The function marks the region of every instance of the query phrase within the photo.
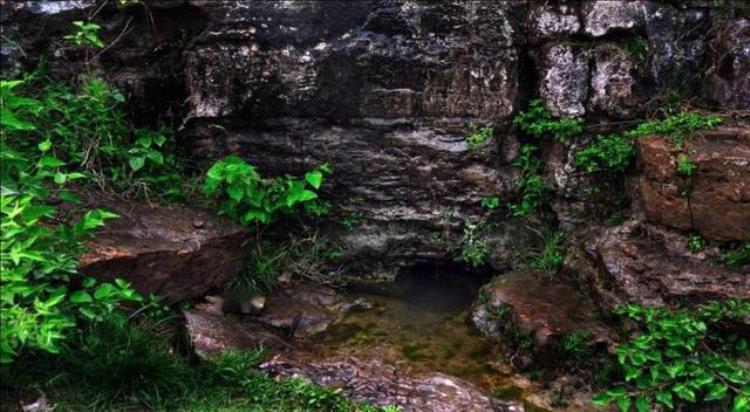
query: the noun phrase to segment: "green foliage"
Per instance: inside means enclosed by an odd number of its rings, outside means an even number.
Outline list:
[[[3,114],[0,132],[0,181],[0,227],[2,231],[0,247],[0,362],[8,363],[25,350],[39,350],[56,353],[79,320],[96,321],[112,313],[120,301],[139,301],[143,299],[124,281],[119,279],[112,283],[98,283],[93,279],[84,277],[77,272],[78,256],[86,249],[82,241],[94,230],[104,225],[104,221],[118,216],[102,210],[89,210],[74,224],[55,224],[57,208],[51,204],[51,188],[57,192],[60,199],[74,199],[73,194],[65,191],[64,184],[86,176],[79,172],[67,172],[64,168],[68,163],[52,154],[53,146],[48,136],[41,140],[32,134],[50,125],[37,122],[35,115],[44,110],[43,103],[36,99],[18,96],[14,89],[23,83],[19,81],[0,81],[0,105]]]
[[[692,234],[688,239],[687,243],[687,247],[691,252],[696,253],[702,251],[706,248],[706,242],[704,238],[699,234]]]
[[[638,62],[644,62],[648,55],[648,39],[641,37],[636,37],[638,38],[631,39],[621,44],[621,47]]]
[[[750,241],[743,244],[738,250],[729,251],[722,256],[722,262],[729,266],[739,266],[743,265],[750,264]]]
[[[748,340],[732,331],[731,322],[738,322],[750,314],[750,301],[731,300],[724,302],[713,302],[699,306],[693,311],[683,310],[673,311],[657,308],[645,308],[635,305],[627,305],[619,311],[642,326],[639,332],[628,342],[617,346],[617,360],[624,373],[624,383],[597,396],[592,401],[598,405],[617,404],[621,411],[628,411],[633,405],[637,411],[655,410],[657,404],[668,409],[686,410],[699,403],[724,405],[727,411],[733,404],[732,411],[746,411],[750,392],[750,371],[738,361],[737,357],[748,355]]]
[[[33,389],[44,392],[57,406],[57,410],[86,410],[101,411],[124,410],[185,411],[336,411],[347,412],[358,409],[372,411],[381,410],[367,405],[359,405],[345,398],[333,389],[315,385],[304,379],[276,380],[255,369],[265,356],[262,350],[244,351],[228,350],[210,361],[182,359],[170,346],[170,335],[152,323],[128,324],[120,320],[109,320],[92,326],[85,337],[73,342],[55,357],[41,355],[34,358],[21,358],[17,364],[3,370],[3,392]]]
[[[514,194],[517,200],[508,205],[511,215],[515,217],[520,217],[528,215],[538,209],[541,205],[545,203],[549,193],[549,189],[546,184],[542,175],[543,167],[542,161],[533,155],[539,149],[531,144],[526,144],[521,147],[518,157],[514,160],[513,165],[521,169],[521,175],[515,182]]]
[[[693,161],[685,154],[680,154],[676,159],[676,169],[678,174],[688,177],[692,175],[695,171],[697,167]]]
[[[72,24],[77,28],[74,33],[64,36],[64,39],[68,40],[78,45],[86,45],[97,48],[104,48],[104,43],[100,38],[98,33],[101,28],[99,25],[91,22],[75,21]]]
[[[566,363],[570,364],[576,362],[581,362],[593,356],[593,349],[590,344],[591,336],[589,332],[585,330],[576,330],[564,335],[559,348],[560,350],[560,356]]]
[[[184,179],[174,152],[174,140],[167,129],[149,130],[136,128],[125,120],[122,105],[124,101],[123,95],[102,80],[94,77],[87,77],[76,90],[66,84],[51,82],[35,75],[25,82],[17,81],[3,82],[6,86],[2,87],[3,100],[10,101],[12,105],[20,105],[17,109],[33,127],[18,122],[17,116],[7,117],[3,114],[3,126],[7,126],[12,133],[7,134],[5,144],[21,154],[36,151],[38,146],[52,153],[65,164],[61,170],[71,172],[85,172],[85,182],[95,182],[101,189],[110,189],[126,195],[146,197],[153,194],[169,198],[179,198]],[[22,84],[25,95],[17,95],[16,91]],[[78,173],[77,178],[84,177]]]
[[[324,164],[305,174],[304,178],[296,178],[289,176],[279,177],[271,179],[263,178],[254,167],[236,155],[231,155],[214,163],[207,172],[204,184],[204,193],[210,196],[218,196],[221,200],[220,213],[229,216],[244,225],[255,223],[268,224],[280,215],[289,215],[296,211],[298,206],[319,198],[315,190],[319,189],[325,176],[331,174],[332,170],[328,164]]]
[[[485,261],[489,253],[489,248],[486,238],[487,227],[482,221],[474,223],[466,219],[463,223],[462,234],[455,240],[448,245],[448,251],[454,255],[457,261],[465,263],[475,267],[481,266]]]
[[[704,116],[694,112],[684,112],[669,116],[662,120],[645,122],[640,124],[636,127],[623,133],[624,137],[631,138],[636,138],[653,135],[659,135],[668,136],[674,139],[684,139],[692,132],[702,129],[709,129],[714,128],[722,123],[723,119],[719,116],[711,115]]]
[[[487,209],[493,210],[498,208],[500,205],[500,198],[496,196],[490,196],[482,199],[481,204],[481,206]]]
[[[576,152],[573,158],[576,166],[589,173],[602,172],[611,176],[621,174],[626,171],[635,155],[634,139],[655,134],[668,136],[676,146],[680,146],[690,133],[696,130],[713,128],[720,124],[722,119],[716,115],[703,116],[693,112],[686,112],[674,115],[659,121],[644,122],[632,129],[619,134],[613,134],[606,136],[599,136],[594,143]],[[682,163],[682,172],[689,173],[694,172],[694,165],[686,157]],[[678,167],[681,165],[678,158]]]
[[[614,134],[607,136],[598,136],[597,140],[592,144],[576,152],[574,156],[575,165],[589,173],[600,172],[615,174],[623,173],[630,165],[635,155],[635,149],[631,140],[621,135]]]
[[[561,269],[564,262],[564,255],[561,249],[566,236],[565,231],[555,231],[545,235],[544,244],[541,253],[536,254],[529,263],[529,267],[533,269],[553,271],[557,271]]]
[[[555,118],[540,100],[533,100],[526,111],[520,113],[514,118],[513,123],[526,133],[539,138],[551,136],[558,141],[565,141],[571,137],[581,134],[583,130],[583,120],[578,118],[572,118],[568,117],[560,118]]]
[[[488,140],[492,137],[493,133],[493,128],[489,126],[479,128],[476,124],[469,124],[470,134],[465,139],[467,147],[471,150],[475,149],[484,144]]]

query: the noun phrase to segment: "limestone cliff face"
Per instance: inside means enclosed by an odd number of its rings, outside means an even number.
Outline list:
[[[341,1],[275,1],[151,0],[122,10],[109,3],[95,17],[104,26],[103,37],[114,45],[96,57],[94,67],[130,94],[133,117],[145,122],[171,119],[180,124],[183,147],[195,156],[212,158],[238,153],[268,174],[299,173],[327,160],[337,169],[325,191],[343,215],[363,215],[362,224],[351,230],[331,222],[330,229],[353,261],[369,272],[380,262],[401,263],[446,256],[445,248],[435,244],[430,237],[450,215],[453,223],[480,213],[480,200],[487,195],[509,198],[517,172],[510,164],[521,142],[509,119],[533,97],[539,97],[558,115],[585,116],[591,124],[641,117],[655,97],[677,87],[687,95],[703,97],[722,107],[750,108],[750,24],[747,7],[713,1],[428,1],[404,0]],[[70,31],[70,22],[94,13],[98,6],[94,0],[2,2],[4,35],[16,43],[4,42],[0,51],[4,72],[12,75],[33,63],[32,55],[47,54],[54,75],[75,74],[85,56],[62,43],[61,36]],[[573,226],[586,221],[590,213],[582,195],[585,179],[570,166],[570,151],[592,138],[585,135],[567,144],[546,144],[541,147],[556,196],[553,204],[561,224]],[[509,242],[530,233],[516,222],[501,220],[492,236],[492,263],[498,270],[509,266]],[[471,123],[495,125],[494,138],[477,150],[469,150],[463,140]]]

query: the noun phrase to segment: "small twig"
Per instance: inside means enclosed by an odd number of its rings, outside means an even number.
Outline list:
[[[127,21],[124,28],[123,29],[119,35],[103,49],[93,56],[92,60],[96,59],[102,54],[107,51],[115,45],[128,33],[128,29],[133,17],[131,16]]]
[[[92,20],[104,7],[108,2],[110,0],[104,0],[100,5],[94,12],[89,14],[88,19],[88,20]]]

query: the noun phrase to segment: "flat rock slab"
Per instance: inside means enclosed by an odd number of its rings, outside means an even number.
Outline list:
[[[317,384],[336,387],[358,401],[380,406],[395,405],[405,412],[477,412],[484,411],[522,412],[525,408],[519,403],[496,400],[477,387],[465,381],[439,373],[413,374],[406,370],[374,360],[364,360],[352,357],[336,357],[320,359],[307,354],[297,354],[293,357],[278,355],[262,364],[261,368],[270,374],[281,378],[298,377],[308,378]]]
[[[304,283],[285,290],[279,290],[268,297],[266,305],[262,312],[256,317],[257,321],[280,330],[291,335],[296,338],[308,337],[324,331],[334,322],[338,319],[342,309],[343,298],[332,289],[324,286]]]
[[[226,219],[215,217],[205,212],[183,207],[155,207],[119,200],[95,200],[93,206],[116,212],[120,217],[109,221],[88,243],[90,250],[81,257],[81,271],[100,280],[123,278],[131,282],[138,291],[146,295],[156,292],[167,304],[203,295],[210,288],[221,285],[231,278],[241,273],[245,256],[244,247],[248,240],[248,232],[242,227]]]
[[[183,312],[186,331],[196,353],[205,358],[210,358],[228,349],[247,350],[254,350],[262,348],[271,353],[277,353],[292,350],[293,346],[280,337],[275,331],[269,329],[264,325],[254,320],[242,319],[225,315],[211,305],[203,304]]]
[[[484,336],[501,341],[509,323],[527,334],[531,334],[539,348],[549,348],[567,334],[581,330],[589,332],[594,342],[609,342],[611,334],[608,328],[595,317],[596,309],[593,304],[584,298],[579,291],[563,281],[541,272],[517,272],[499,276],[481,289],[478,303],[474,308],[471,315],[472,321]]]
[[[601,302],[609,311],[621,304],[631,302],[643,305],[660,306],[685,302],[699,302],[713,299],[746,298],[750,295],[750,285],[749,266],[730,269],[701,254],[692,254],[684,250],[686,237],[662,228],[647,225],[637,220],[631,220],[618,226],[606,229],[587,243],[587,252],[594,260],[599,270],[595,272],[591,284],[601,297]]]

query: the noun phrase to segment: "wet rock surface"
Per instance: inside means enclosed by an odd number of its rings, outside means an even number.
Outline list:
[[[276,353],[289,351],[297,349],[281,337],[278,332],[270,329],[261,323],[251,319],[226,315],[218,308],[211,304],[201,304],[183,312],[185,323],[185,329],[193,348],[198,355],[207,358],[213,357],[228,349],[241,350],[256,350],[262,348],[272,353]]]
[[[328,287],[303,284],[290,290],[280,290],[269,296],[265,307],[257,318],[258,322],[274,327],[297,338],[306,337],[325,331],[337,318],[340,312],[342,301],[341,297]]]
[[[716,257],[703,253],[691,253],[685,249],[687,238],[683,235],[662,228],[646,225],[635,219],[618,226],[605,229],[593,237],[586,246],[587,252],[594,262],[583,264],[594,268],[590,270],[593,274],[588,281],[598,296],[599,303],[606,309],[611,311],[621,304],[631,302],[646,305],[677,305],[683,302],[700,302],[713,299],[746,298],[750,295],[750,279],[747,275],[747,268],[730,269],[718,263]]]
[[[93,238],[87,242],[89,249],[80,259],[80,266],[83,273],[102,280],[123,278],[131,282],[135,289],[147,296],[156,292],[167,304],[202,295],[211,288],[222,285],[228,280],[238,275],[243,269],[248,233],[244,228],[224,218],[218,218],[209,213],[184,207],[150,206],[125,201],[97,199],[93,205],[118,213],[119,218],[108,220],[104,228],[96,232]],[[196,221],[205,222],[199,229],[193,225]]]
[[[290,357],[279,355],[262,364],[262,369],[274,376],[282,377],[303,376],[316,383],[338,388],[358,401],[381,406],[393,405],[401,407],[403,411],[433,411],[437,412],[460,411],[523,411],[524,407],[519,403],[501,401],[494,399],[471,384],[460,379],[437,373],[413,374],[405,370],[374,360],[362,360],[351,357],[328,358],[322,359],[301,355]]]
[[[717,130],[699,132],[685,142],[683,148],[678,149],[665,137],[654,136],[638,140],[639,160],[642,171],[639,183],[640,197],[645,214],[649,221],[681,230],[698,232],[706,239],[720,241],[742,241],[750,238],[750,128],[722,128]],[[688,157],[696,167],[695,172],[689,177],[677,173],[677,159],[680,155]]]
[[[596,307],[579,291],[565,281],[543,272],[517,272],[498,276],[491,282],[482,288],[477,303],[471,314],[471,321],[484,336],[501,341],[509,327],[517,328],[525,334],[532,336],[537,347],[542,350],[549,350],[567,334],[578,331],[585,331],[590,334],[592,343],[610,343],[613,337],[611,332],[597,316]]]

